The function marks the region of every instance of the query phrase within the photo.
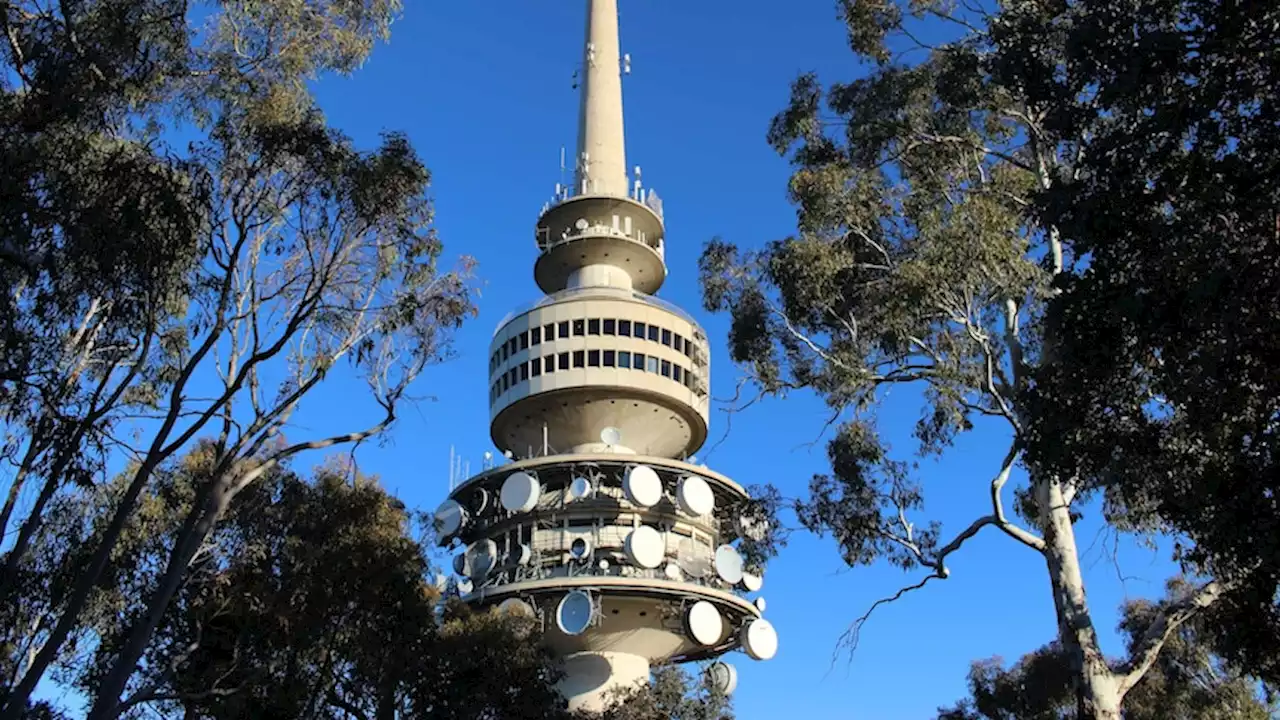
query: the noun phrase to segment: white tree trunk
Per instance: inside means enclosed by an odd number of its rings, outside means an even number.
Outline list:
[[[1059,626],[1060,642],[1071,654],[1078,669],[1079,686],[1077,690],[1079,720],[1120,720],[1122,695],[1119,680],[1113,672],[1100,649],[1088,605],[1070,513],[1070,507],[1061,481],[1054,479],[1036,481],[1035,486],[1046,546],[1044,551],[1052,587]]]

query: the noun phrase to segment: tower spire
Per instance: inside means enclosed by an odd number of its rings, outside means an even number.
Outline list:
[[[627,197],[628,189],[625,154],[617,0],[587,0],[586,37],[583,58],[577,164],[577,193]]]

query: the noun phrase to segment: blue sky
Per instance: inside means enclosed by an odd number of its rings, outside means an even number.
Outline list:
[[[477,257],[481,281],[480,314],[457,337],[458,358],[429,372],[419,389],[435,399],[406,414],[384,445],[360,449],[360,464],[413,507],[433,509],[448,492],[448,457],[452,445],[478,470],[488,442],[486,373],[488,337],[509,309],[539,296],[532,279],[534,219],[559,179],[559,147],[575,144],[577,100],[570,81],[582,48],[583,0],[500,0],[493,2],[412,3],[384,46],[351,78],[325,78],[315,86],[330,122],[370,148],[384,129],[405,131],[433,171],[439,230],[449,254]],[[704,242],[716,235],[750,246],[791,233],[795,215],[785,196],[789,167],[763,142],[769,119],[784,105],[792,77],[813,69],[826,81],[851,79],[858,73],[831,0],[780,3],[761,0],[623,0],[622,49],[633,57],[633,72],[624,83],[629,163],[643,166],[645,182],[665,199],[670,277],[661,295],[693,312],[713,339],[713,396],[730,397],[739,375],[725,357],[726,320],[700,311],[695,261]],[[996,654],[1011,659],[1051,639],[1055,625],[1043,561],[1028,550],[996,533],[979,536],[952,560],[953,576],[880,611],[864,629],[858,653],[832,661],[839,633],[876,599],[915,579],[887,567],[844,569],[832,543],[799,533],[767,572],[763,594],[781,639],[779,656],[762,664],[734,654],[741,678],[735,698],[739,718],[923,718],[963,695],[968,662]],[[819,432],[826,415],[812,397],[796,396],[736,415],[728,438],[703,460],[744,484],[771,482],[795,497],[826,464]],[[1108,651],[1120,650],[1113,632],[1117,606],[1126,596],[1158,594],[1171,567],[1163,555],[1122,540],[1116,565],[1096,522],[1086,520],[1078,528],[1092,605]],[[979,427],[938,463],[923,465],[929,515],[953,533],[985,510],[985,488],[1007,446],[999,429]],[[309,431],[343,428],[365,408],[339,383],[308,402],[297,419]],[[904,451],[917,411],[911,393],[897,392],[886,403],[881,425]],[[727,420],[716,411],[711,441],[721,438]],[[320,459],[300,458],[302,468]]]

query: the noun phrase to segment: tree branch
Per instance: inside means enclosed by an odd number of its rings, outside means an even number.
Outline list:
[[[1135,647],[1129,659],[1117,672],[1120,698],[1138,683],[1154,663],[1164,645],[1179,627],[1219,599],[1227,589],[1220,581],[1212,581],[1203,585],[1180,600],[1167,604],[1147,629]]]

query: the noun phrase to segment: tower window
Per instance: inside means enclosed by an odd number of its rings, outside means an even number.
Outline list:
[[[529,344],[529,335],[528,331],[522,331],[519,337],[519,349],[524,350],[528,348]]]
[[[518,352],[517,344],[518,340],[515,336],[509,339],[508,345],[509,354],[513,356]]]
[[[588,367],[600,367],[600,350],[590,350],[588,353]]]
[[[618,334],[622,336],[631,336],[631,321],[627,320],[618,320]]]
[[[519,364],[520,380],[521,382],[528,380],[529,374],[529,364],[526,362]]]
[[[684,338],[678,334],[674,334],[674,348],[677,352],[684,353]]]
[[[585,334],[585,321],[581,319],[573,320],[573,336],[581,336]]]
[[[645,355],[641,353],[635,353],[633,359],[631,366],[634,369],[643,371],[645,368]]]
[[[508,357],[508,346],[506,342],[502,345],[501,354],[501,361],[505,361]]]
[[[504,392],[509,389],[510,385],[509,380],[509,375],[505,372],[502,377],[502,388]]]
[[[570,334],[570,323],[567,321],[561,321],[558,325],[557,337],[561,339],[569,338]]]
[[[534,327],[529,332],[531,345],[537,345],[541,343],[542,339],[542,329],[539,327]]]
[[[601,331],[600,319],[590,319],[588,322],[588,335],[600,335]]]
[[[530,376],[536,377],[540,375],[542,371],[542,362],[541,358],[536,357],[530,360]]]
[[[659,370],[659,358],[652,356],[648,356],[647,358],[646,371],[657,374]]]
[[[665,377],[671,378],[671,372],[672,366],[671,362],[666,360],[661,360],[661,374]]]
[[[555,355],[546,355],[543,360],[543,364],[545,368],[545,372],[551,373],[555,371]]]
[[[585,366],[585,352],[581,350],[573,351],[573,368],[581,368]]]
[[[603,319],[603,333],[606,335],[615,335],[617,322],[615,319]]]
[[[648,340],[657,342],[659,340],[659,336],[660,330],[657,326],[649,325],[648,328]]]
[[[627,351],[619,351],[617,357],[617,366],[621,368],[630,368],[631,364],[631,353]]]
[[[570,369],[570,356],[568,352],[558,354],[558,366],[561,371]]]
[[[616,367],[616,352],[612,350],[605,350],[603,353],[603,366],[608,367]]]
[[[673,379],[677,382],[683,382],[682,377],[682,368],[678,365],[673,365]]]
[[[634,323],[633,330],[633,337],[641,339],[645,339],[646,324],[638,321]]]
[[[545,340],[549,342],[555,339],[555,325],[552,323],[547,323],[543,328],[543,335]]]

